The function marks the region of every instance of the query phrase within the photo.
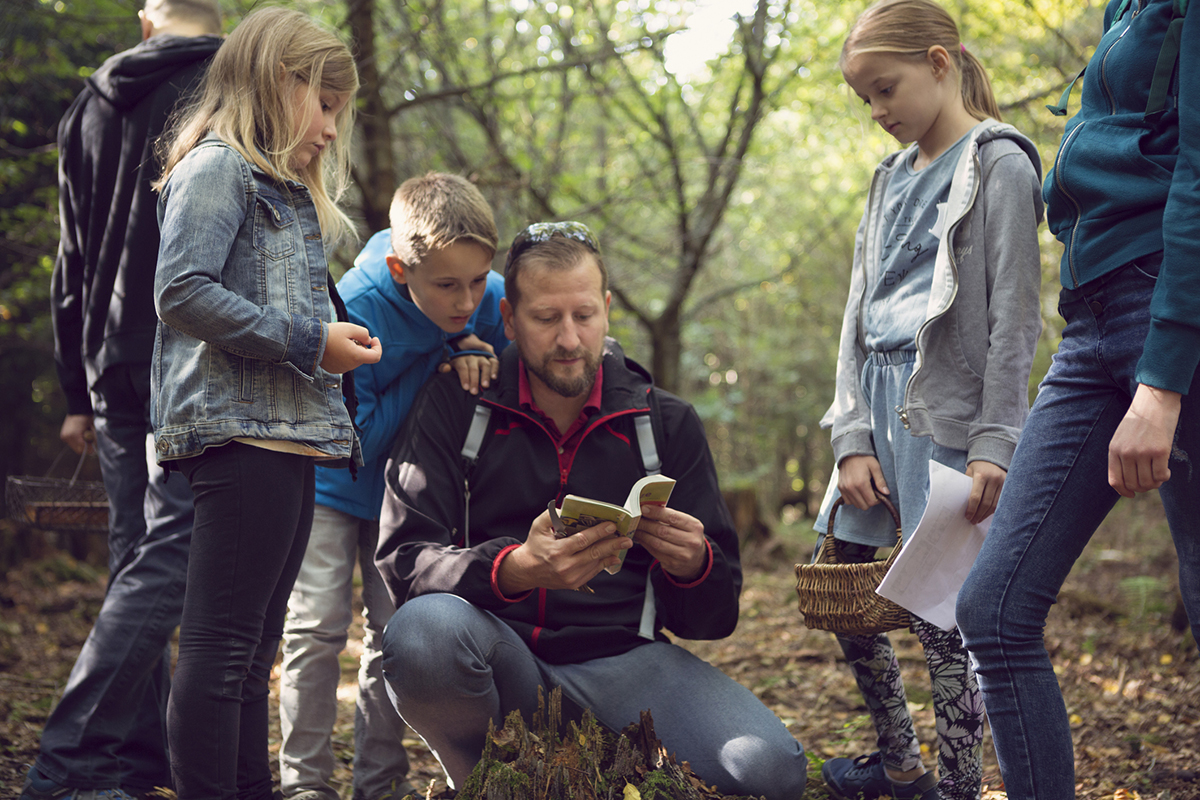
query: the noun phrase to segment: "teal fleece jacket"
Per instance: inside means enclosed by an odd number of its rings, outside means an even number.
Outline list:
[[[1163,258],[1151,306],[1151,324],[1137,371],[1138,382],[1186,394],[1200,359],[1200,9],[1194,9],[1184,20],[1179,58],[1171,83],[1165,112],[1156,123],[1143,120],[1152,76],[1172,13],[1172,0],[1132,0],[1118,17],[1121,0],[1113,0],[1106,9],[1104,33],[1083,77],[1080,111],[1068,121],[1054,167],[1048,174],[1043,188],[1049,228],[1064,245],[1060,274],[1063,287],[1077,288],[1141,257],[1162,252]]]

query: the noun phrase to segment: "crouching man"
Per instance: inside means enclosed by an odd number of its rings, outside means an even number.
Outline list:
[[[434,377],[418,397],[387,468],[377,564],[399,609],[384,631],[384,673],[401,716],[430,745],[453,785],[460,788],[481,756],[489,721],[500,727],[509,711],[519,709],[528,722],[537,707],[538,689],[562,688],[564,715],[572,718],[588,707],[600,723],[617,732],[649,709],[664,747],[723,793],[798,800],[804,791],[807,767],[803,749],[777,717],[744,687],[666,638],[663,628],[688,639],[724,638],[736,628],[741,580],[737,538],[723,500],[700,420],[689,404],[653,386],[649,375],[607,337],[610,296],[603,262],[591,232],[579,223],[538,223],[519,233],[507,255],[502,313],[511,346],[502,355],[499,378],[479,399],[463,392],[453,376]],[[646,507],[635,541],[615,534],[609,522],[562,539],[556,538],[546,505],[571,493],[622,505],[633,483],[661,460],[661,472],[678,481],[667,508]],[[626,549],[622,569],[611,575],[603,567],[617,565]]]

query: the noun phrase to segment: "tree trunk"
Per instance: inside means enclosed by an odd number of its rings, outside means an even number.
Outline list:
[[[374,23],[375,0],[349,0],[347,21],[354,44],[360,80],[359,109],[357,124],[361,153],[354,170],[353,175],[362,195],[362,210],[368,235],[389,226],[388,212],[396,185],[395,166],[389,118],[383,98],[374,37]]]
[[[651,337],[652,353],[651,371],[654,379],[655,385],[675,394],[679,394],[680,372],[680,361],[682,350],[681,324],[678,313],[668,310],[647,325]]]

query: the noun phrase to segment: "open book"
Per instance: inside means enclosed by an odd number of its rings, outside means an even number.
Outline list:
[[[663,475],[649,475],[639,480],[633,485],[623,506],[573,495],[566,495],[559,510],[562,526],[557,535],[561,538],[606,521],[614,523],[619,534],[632,537],[641,521],[641,505],[666,505],[676,481]],[[621,568],[617,566],[605,568],[610,574],[614,574]],[[626,551],[620,551],[622,561]]]

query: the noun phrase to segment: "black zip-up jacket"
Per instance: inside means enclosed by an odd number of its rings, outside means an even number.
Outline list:
[[[58,129],[61,240],[52,279],[52,312],[58,373],[70,414],[92,414],[88,388],[108,366],[150,362],[157,319],[153,303],[153,284],[159,241],[155,195],[149,186],[159,173],[153,146],[180,97],[193,88],[223,39],[216,36],[182,37],[162,33],[108,59],[90,78],[61,121]]]
[[[479,400],[493,408],[478,461],[470,472],[470,547],[463,541],[466,468],[460,453],[477,403],[452,372],[431,378],[416,399],[387,467],[385,495],[381,512],[377,564],[396,603],[431,593],[453,593],[497,615],[519,634],[537,656],[550,663],[574,663],[622,653],[648,641],[638,636],[648,570],[654,587],[657,637],[665,639],[660,627],[688,639],[715,639],[729,635],[736,626],[741,579],[737,536],[723,500],[701,422],[690,404],[652,385],[649,375],[609,338],[603,359],[601,407],[587,426],[572,462],[560,465],[556,445],[535,412],[519,406],[518,348],[509,346],[501,356],[500,379]],[[633,483],[644,475],[633,419],[649,407],[649,393],[654,391],[660,412],[659,452],[663,474],[678,481],[668,504],[702,521],[711,552],[703,574],[689,585],[677,583],[636,543],[615,576],[602,571],[588,583],[595,593],[539,589],[517,598],[504,598],[495,585],[495,575],[502,556],[525,540],[532,522],[549,503],[571,493],[623,505]]]

